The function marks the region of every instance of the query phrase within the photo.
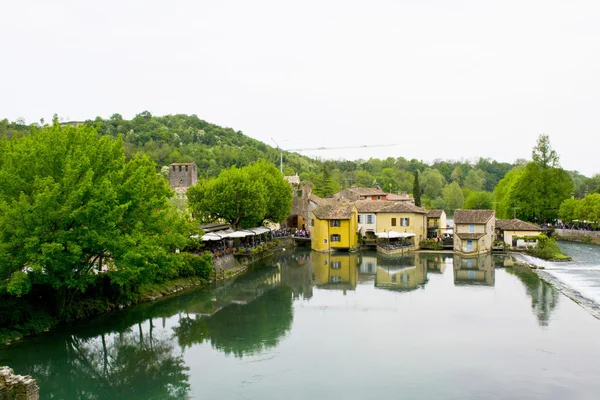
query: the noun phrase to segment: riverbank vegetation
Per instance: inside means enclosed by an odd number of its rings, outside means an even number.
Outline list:
[[[570,257],[563,253],[562,253],[558,244],[555,239],[547,237],[548,236],[542,234],[535,237],[526,237],[526,239],[531,240],[537,240],[537,245],[528,247],[527,254],[531,255],[538,258],[551,261],[565,261],[570,260]],[[514,237],[514,239],[518,239],[520,237]]]
[[[108,309],[112,305],[138,301],[142,286],[182,277],[194,276],[207,280],[212,274],[211,255],[184,254],[177,251],[187,249],[198,253],[200,245],[192,236],[199,233],[199,228],[188,217],[177,212],[168,202],[173,193],[163,177],[157,174],[157,165],[146,156],[137,154],[126,161],[123,139],[99,135],[93,126],[62,127],[57,123],[0,141],[0,292],[0,340],[40,332],[62,321],[68,321]]]

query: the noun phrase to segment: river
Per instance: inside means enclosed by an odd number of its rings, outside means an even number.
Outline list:
[[[387,257],[373,253],[351,254],[321,254],[299,249],[285,252],[254,266],[250,272],[231,281],[113,313],[69,326],[0,350],[0,363],[37,379],[42,399],[375,399],[398,398],[423,399],[596,399],[600,390],[600,321],[527,269],[512,269],[513,258],[490,255],[470,260],[449,254],[417,254],[401,257]]]

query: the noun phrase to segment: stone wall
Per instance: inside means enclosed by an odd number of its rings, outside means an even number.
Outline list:
[[[39,389],[36,383],[36,381],[29,376],[25,376],[15,375],[13,369],[6,367],[0,367],[0,400],[39,400]]]
[[[567,229],[554,229],[554,235],[560,240],[574,241],[586,243],[590,243],[600,245],[600,231],[573,230]]]

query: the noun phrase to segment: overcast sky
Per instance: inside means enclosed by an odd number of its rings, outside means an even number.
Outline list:
[[[481,156],[511,163],[518,158],[528,158],[539,134],[547,133],[565,168],[589,175],[599,173],[600,134],[600,1],[554,0],[450,1],[445,0],[335,1],[126,1],[14,1],[0,0],[0,118],[25,118],[27,124],[57,114],[65,119],[82,120],[119,113],[128,119],[147,109],[155,115],[192,113],[212,123],[231,127],[272,145],[272,137],[284,148],[327,147],[396,144],[392,146],[304,153],[329,158],[405,157],[428,161],[436,159],[469,159]]]

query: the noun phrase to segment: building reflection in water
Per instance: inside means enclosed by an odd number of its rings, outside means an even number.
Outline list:
[[[492,255],[488,253],[488,254],[471,257],[463,257],[457,254],[454,255],[453,270],[454,268],[454,281],[455,285],[470,285],[495,286],[495,270]]]
[[[358,279],[358,254],[354,253],[328,253],[312,252],[312,276],[315,286],[322,288],[338,290],[355,290]]]
[[[312,261],[311,251],[307,250],[307,251],[296,250],[290,257],[283,257],[278,260],[281,273],[281,280],[282,284],[286,285],[292,289],[293,298],[297,299],[301,298],[308,299],[312,298],[313,294],[312,269]]]
[[[443,273],[445,266],[437,265],[443,261],[440,257],[428,257],[429,255],[414,253],[406,255],[401,255],[389,256],[377,253],[364,253],[360,259],[359,268],[361,282],[373,279],[375,287],[394,290],[413,290],[424,285],[427,281],[427,270],[431,265],[431,268],[437,268]]]

